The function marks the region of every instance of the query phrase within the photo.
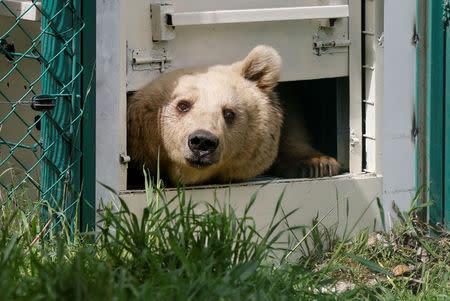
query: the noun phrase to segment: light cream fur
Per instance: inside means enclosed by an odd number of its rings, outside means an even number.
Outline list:
[[[277,160],[283,116],[279,101],[272,89],[277,85],[281,68],[281,58],[273,48],[266,46],[256,46],[245,59],[230,65],[218,65],[205,68],[183,69],[164,74],[133,95],[129,100],[127,115],[128,125],[128,152],[134,165],[140,168],[143,165],[155,174],[159,150],[160,169],[167,178],[174,183],[178,181],[184,184],[195,184],[209,182],[227,182],[235,180],[245,180],[257,176],[271,167],[275,175],[288,177],[333,175],[339,171],[339,165],[335,159],[322,155],[308,144],[306,132],[301,126],[296,129],[282,129],[286,136],[281,138],[280,156]],[[218,148],[211,156],[216,163],[200,169],[192,166],[186,160],[191,154],[188,144],[188,135],[197,130],[207,130],[219,138]],[[223,117],[223,108],[232,109],[235,113],[235,119],[229,125]],[[177,108],[177,104],[181,101],[187,101],[192,104],[189,112],[180,114]]]

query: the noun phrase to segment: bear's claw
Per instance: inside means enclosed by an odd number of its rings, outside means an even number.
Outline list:
[[[340,164],[334,158],[327,156],[319,156],[321,157],[316,157],[300,162],[299,171],[299,175],[304,178],[309,177],[309,178],[322,177],[333,176],[338,174],[340,169]]]

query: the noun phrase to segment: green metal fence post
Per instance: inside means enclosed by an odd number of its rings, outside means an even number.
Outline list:
[[[84,103],[84,113],[82,123],[82,148],[83,154],[82,167],[83,189],[82,194],[80,227],[82,231],[95,229],[95,188],[96,184],[95,179],[95,130],[96,126],[95,119],[95,87],[96,75],[95,70],[96,48],[96,1],[83,0],[82,5],[82,12],[84,21],[86,25],[82,34],[82,62],[85,69],[82,84],[82,92]]]
[[[445,145],[445,155],[444,162],[445,170],[444,179],[445,177],[444,186],[444,203],[443,201],[444,221],[447,225],[447,229],[450,230],[450,224],[449,226],[450,216],[450,1],[446,0],[444,4],[443,11],[443,20],[445,32],[445,43],[444,47],[445,63],[445,75],[444,73],[445,81],[444,87],[445,103],[445,125],[444,129]]]
[[[427,49],[427,131],[426,135],[427,139],[427,167],[429,191],[429,199],[437,203],[429,208],[429,220],[430,224],[442,223],[443,219],[444,190],[445,162],[445,156],[444,141],[445,137],[444,116],[445,109],[444,100],[444,29],[442,19],[443,12],[442,1],[428,1],[428,27],[427,38],[428,38]]]
[[[80,177],[79,166],[79,129],[77,115],[79,108],[79,83],[76,79],[79,72],[77,65],[79,46],[77,29],[79,20],[75,17],[77,7],[70,1],[48,1],[42,1],[42,28],[46,30],[42,40],[42,71],[43,75],[41,87],[43,94],[70,94],[70,97],[59,97],[53,110],[45,112],[42,119],[42,141],[44,148],[44,156],[41,179],[42,183],[42,198],[48,200],[51,205],[64,210],[71,206],[79,192],[79,181]],[[72,211],[65,214],[71,214]]]

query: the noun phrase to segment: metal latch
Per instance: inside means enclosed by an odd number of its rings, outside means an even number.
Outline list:
[[[144,49],[133,49],[132,54],[132,66],[133,70],[137,71],[148,70],[159,70],[162,74],[170,65],[171,59],[164,50],[159,51],[154,49],[150,50]]]
[[[339,40],[321,41],[317,35],[315,35],[313,39],[313,49],[316,55],[320,56],[326,50],[331,48],[346,47],[350,46],[351,43],[349,39],[343,40]]]
[[[31,96],[30,102],[31,108],[36,111],[47,111],[51,110],[55,107],[56,103],[56,98],[55,96],[39,94],[32,97]]]
[[[161,3],[157,4],[150,4],[151,15],[152,37],[153,41],[164,41],[171,40],[175,38],[175,34],[174,27],[171,19],[174,12],[174,5],[167,3]]]

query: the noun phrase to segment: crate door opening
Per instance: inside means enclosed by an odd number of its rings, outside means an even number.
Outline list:
[[[285,123],[286,127],[290,127],[295,126],[299,128],[304,127],[306,130],[308,143],[315,149],[327,156],[336,158],[341,166],[340,173],[344,173],[348,172],[349,166],[349,151],[348,147],[349,137],[349,102],[348,77],[342,77],[340,78],[332,78],[312,80],[282,82],[278,85],[277,90],[284,108],[285,114]],[[311,177],[311,175],[305,174],[301,177]],[[280,149],[281,154],[284,151]]]
[[[348,130],[349,126],[348,109],[348,77],[336,78],[310,80],[280,82],[276,89],[285,113],[285,124],[296,127],[300,130],[304,127],[307,132],[310,145],[325,155],[336,158],[341,165],[341,173],[348,172]],[[144,180],[142,167],[130,166],[127,173],[127,190],[144,189]],[[276,178],[272,169],[270,169],[252,180],[272,179]],[[164,170],[160,170],[164,180]],[[284,151],[280,149],[280,155]],[[207,184],[218,184],[213,182]],[[309,177],[305,173],[304,177]],[[153,179],[157,175],[152,175]]]
[[[291,96],[294,108],[300,104],[304,105],[303,113],[306,125],[311,131],[312,146],[327,155],[337,158],[345,172],[349,168],[349,145],[348,141],[349,117],[349,81],[352,87],[351,91],[352,99],[356,99],[359,93],[354,87],[361,86],[356,71],[352,72],[352,81],[348,79],[350,66],[358,66],[360,59],[357,55],[361,29],[359,25],[360,15],[360,3],[343,0],[296,0],[284,2],[264,0],[247,3],[240,1],[170,1],[171,5],[159,4],[155,1],[140,0],[131,6],[126,6],[126,26],[127,64],[126,69],[127,91],[136,91],[161,74],[178,69],[232,63],[242,59],[256,46],[262,44],[274,47],[282,58],[283,63],[278,91],[282,96]],[[143,188],[142,167],[135,171],[127,170],[127,188],[137,187]],[[357,160],[353,150],[351,158]],[[264,176],[274,176],[269,173]],[[170,28],[170,32],[163,31]]]

